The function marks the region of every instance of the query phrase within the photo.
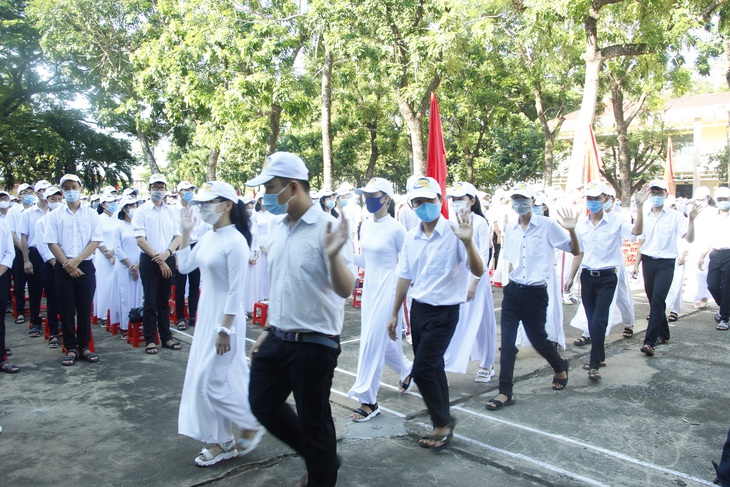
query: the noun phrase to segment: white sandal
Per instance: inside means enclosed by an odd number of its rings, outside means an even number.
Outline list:
[[[202,449],[198,457],[195,458],[195,462],[198,466],[205,467],[213,465],[219,462],[237,457],[238,453],[234,440],[232,440],[227,443],[217,445],[221,448],[222,452],[214,456],[210,450],[206,448]]]
[[[238,454],[242,456],[247,454],[254,450],[260,443],[266,431],[264,427],[260,427],[252,438],[248,438],[242,437],[236,441],[236,445],[240,450]]]
[[[491,381],[491,379],[495,374],[494,368],[492,367],[486,369],[481,367],[477,372],[475,378],[475,382],[480,383],[487,383]]]

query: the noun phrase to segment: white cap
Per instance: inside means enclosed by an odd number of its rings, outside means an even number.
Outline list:
[[[391,197],[393,196],[393,188],[391,183],[387,180],[383,178],[374,177],[362,188],[355,189],[354,193],[358,195],[367,194],[371,194],[379,192],[385,193]]]
[[[522,196],[526,198],[534,198],[534,192],[527,183],[523,182],[517,182],[510,192],[510,196]]]
[[[699,186],[694,192],[693,199],[696,200],[703,200],[708,199],[706,198],[710,196],[710,189],[704,186]]]
[[[585,195],[591,197],[597,197],[603,194],[606,194],[605,184],[601,182],[596,181],[592,181],[586,184],[585,191]]]
[[[167,185],[167,181],[164,175],[160,174],[154,174],[150,176],[149,180],[148,185],[151,185],[155,183],[162,183],[166,185]]]
[[[300,157],[294,154],[287,152],[277,152],[267,157],[263,165],[261,173],[256,177],[245,183],[248,187],[256,187],[265,183],[276,177],[280,177],[289,179],[309,181],[309,172],[306,166]]]
[[[96,194],[92,194],[90,198],[90,201],[96,201],[100,199],[100,195]]]
[[[235,203],[238,202],[238,195],[233,187],[227,183],[222,181],[211,181],[203,184],[191,202],[193,204],[210,201],[219,197],[229,200]]]
[[[102,193],[118,192],[116,187],[112,186],[113,185],[109,185],[105,187],[104,187],[102,191]]]
[[[718,187],[715,191],[714,197],[717,198],[730,198],[730,188],[726,187],[722,186],[724,187]]]
[[[254,203],[256,202],[256,198],[251,194],[249,193],[239,197],[240,200],[245,204]]]
[[[100,198],[100,203],[108,203],[113,202],[118,200],[118,196],[111,194],[111,192],[108,192],[103,194]]]
[[[333,191],[328,188],[324,188],[319,190],[319,198],[333,196],[331,195],[336,195],[337,193]]]
[[[62,194],[62,193],[61,189],[55,186],[48,186],[45,190],[44,196],[47,198],[55,194]]]
[[[45,180],[40,180],[34,184],[34,191],[37,191],[36,192],[45,190],[52,185],[47,181]]]
[[[546,205],[548,201],[546,195],[542,193],[538,193],[535,197],[535,206],[539,206]]]
[[[337,194],[342,195],[352,193],[355,189],[353,185],[348,182],[344,182],[337,188],[336,192]]]
[[[10,194],[8,192],[0,190],[0,196],[6,196],[10,197]]]
[[[197,187],[188,181],[186,180],[178,183],[177,188],[177,192],[190,189],[197,189]]]
[[[616,197],[616,193],[615,189],[611,186],[607,184],[604,183],[605,194],[615,199]]]
[[[317,191],[311,190],[310,191],[310,198],[313,200],[318,200],[319,198],[319,194]]]
[[[127,188],[123,190],[122,196],[128,196],[132,195],[136,196],[139,195],[139,191],[137,189],[133,188]]]
[[[668,188],[666,182],[662,180],[657,179],[653,179],[649,184],[648,187],[651,188],[658,188],[666,191]]]
[[[30,188],[32,189],[30,185],[26,183],[22,183],[18,186],[17,190],[17,194],[19,194],[26,190],[26,189]]]
[[[74,174],[66,174],[61,177],[59,184],[59,186],[63,186],[63,184],[67,181],[74,181],[83,186],[83,185],[79,177]]]
[[[477,194],[477,189],[471,184],[467,182],[457,182],[452,188],[448,190],[447,198],[454,197],[460,197],[468,195],[474,198]]]
[[[119,208],[122,209],[126,206],[128,205],[135,204],[139,202],[139,199],[135,196],[129,195],[123,197],[119,205]]]
[[[407,189],[408,193],[408,199],[412,200],[416,198],[422,198],[433,199],[438,195],[442,195],[440,186],[436,180],[430,177],[419,177],[413,180]]]

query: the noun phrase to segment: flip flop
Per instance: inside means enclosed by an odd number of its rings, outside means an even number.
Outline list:
[[[172,350],[181,350],[183,345],[179,342],[172,340],[171,340],[169,344],[166,342],[162,344],[162,348],[164,348]]]
[[[153,346],[149,346],[149,345],[145,347],[145,353],[149,355],[154,355],[158,354],[159,350],[157,346],[153,344],[150,344]]]
[[[20,370],[18,366],[9,362],[10,361],[2,361],[4,362],[0,362],[0,371],[5,373],[12,374],[18,373]]]

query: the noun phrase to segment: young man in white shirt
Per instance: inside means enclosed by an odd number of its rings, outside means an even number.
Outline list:
[[[407,233],[398,263],[398,280],[393,308],[388,326],[390,338],[395,341],[399,310],[408,292],[412,300],[410,311],[411,330],[414,358],[411,379],[419,388],[430,414],[433,428],[432,434],[423,437],[418,441],[421,447],[442,450],[451,442],[456,421],[450,414],[448,384],[445,372],[444,355],[459,321],[459,307],[467,298],[468,271],[477,279],[481,279],[484,272],[484,263],[472,239],[473,229],[471,217],[466,209],[457,215],[458,227],[453,226],[447,219],[441,217],[443,198],[439,184],[433,178],[421,177],[412,180],[408,190],[409,202],[421,223]]]
[[[35,232],[39,239],[37,243],[37,249],[43,262],[40,273],[46,298],[47,321],[49,329],[49,348],[60,348],[59,331],[59,308],[55,281],[54,268],[56,261],[55,257],[47,245],[43,240],[47,226],[48,218],[50,213],[63,207],[63,192],[57,187],[51,186],[45,190],[44,195],[48,204],[48,212],[35,223]]]
[[[516,222],[508,223],[504,229],[504,243],[502,249],[502,257],[512,269],[509,275],[509,283],[503,287],[503,299],[501,317],[501,341],[499,395],[485,404],[487,410],[496,411],[515,403],[513,396],[513,382],[514,366],[517,350],[515,345],[518,328],[521,321],[532,345],[541,356],[547,360],[555,373],[552,381],[554,390],[564,390],[568,382],[568,361],[562,359],[553,344],[548,340],[545,325],[547,317],[548,295],[547,284],[552,272],[555,248],[578,255],[580,247],[575,230],[578,215],[558,211],[562,221],[560,225],[550,218],[533,214],[534,192],[525,182],[519,182],[511,192],[512,208],[519,216]]]
[[[12,270],[17,316],[15,320],[15,324],[22,324],[26,322],[25,317],[25,289],[27,281],[27,275],[25,271],[21,242],[18,230],[20,224],[21,214],[24,210],[33,206],[37,200],[33,187],[26,183],[21,183],[17,189],[20,203],[11,208],[8,212],[6,221],[11,231],[15,249],[15,257],[13,263]]]
[[[245,183],[250,187],[265,186],[263,202],[267,210],[274,215],[286,215],[272,231],[268,255],[271,285],[267,325],[252,348],[249,399],[253,413],[266,429],[301,455],[306,462],[307,472],[298,485],[305,486],[333,487],[336,483],[340,460],[336,452],[336,436],[329,400],[334,371],[340,351],[339,339],[344,319],[344,299],[351,294],[355,281],[351,243],[346,219],[340,220],[339,226],[334,218],[312,202],[309,192],[309,171],[298,156],[285,152],[277,152],[268,157],[259,176]],[[294,396],[298,414],[285,402],[290,393]]]
[[[181,274],[175,267],[175,304],[177,319],[177,329],[181,331],[187,330],[188,326],[194,326],[197,312],[200,287],[200,271],[198,267],[188,274]],[[193,200],[194,191],[198,188],[188,181],[182,181],[177,185],[178,197],[180,207],[174,209],[181,211],[186,208],[190,208],[195,213],[199,221],[199,210],[197,206],[191,206],[189,202]],[[190,245],[191,249],[195,247],[198,241],[201,226],[197,225],[191,230]],[[188,302],[188,320],[185,320],[185,290],[189,283]]]
[[[0,310],[4,310],[6,300],[9,295],[11,270],[15,253],[13,241],[10,229],[4,220],[0,220]],[[7,358],[8,349],[6,347],[5,336],[6,332],[4,315],[0,321],[0,372],[11,374],[18,373],[20,369],[14,364],[9,362]]]
[[[56,259],[54,273],[63,331],[63,343],[67,353],[62,362],[63,366],[72,366],[80,358],[92,363],[99,362],[99,355],[88,350],[91,333],[90,315],[96,284],[95,270],[92,259],[93,255],[103,238],[99,224],[98,214],[89,207],[82,205],[80,200],[82,184],[77,175],[65,174],[59,182],[67,204],[48,215],[43,242],[47,244]]]
[[[139,271],[143,286],[144,298],[143,323],[146,346],[144,351],[151,356],[159,353],[155,341],[155,333],[158,329],[163,349],[182,350],[182,344],[172,339],[169,315],[169,301],[175,264],[174,253],[180,244],[181,232],[179,213],[164,203],[168,180],[162,175],[156,174],[150,177],[149,184],[151,199],[139,207],[135,212],[132,219],[133,231],[142,252],[140,256]]]
[[[720,187],[715,190],[715,198],[719,213],[715,215],[712,224],[713,232],[710,249],[704,251],[701,255],[698,262],[698,269],[702,270],[705,258],[709,251],[710,257],[707,275],[707,286],[714,299],[719,306],[719,310],[715,317],[717,324],[716,329],[720,331],[727,331],[729,327],[728,322],[730,318],[730,187]]]
[[[590,361],[583,367],[588,369],[588,379],[597,380],[601,378],[599,367],[605,366],[605,336],[608,325],[609,314],[618,282],[618,269],[622,261],[621,248],[624,240],[643,233],[643,204],[647,196],[648,190],[636,193],[637,218],[633,227],[627,222],[615,215],[604,212],[604,205],[609,198],[604,183],[590,182],[585,188],[586,204],[589,214],[587,218],[578,223],[576,230],[581,246],[581,253],[573,261],[571,272],[565,283],[565,291],[570,293],[578,267],[580,268],[581,296],[586,315],[591,342]]]

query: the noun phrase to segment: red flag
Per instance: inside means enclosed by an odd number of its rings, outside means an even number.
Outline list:
[[[675,195],[675,184],[674,180],[673,159],[673,142],[670,136],[667,143],[667,158],[665,163],[664,174],[664,181],[667,185],[668,190],[668,194]]]
[[[600,169],[604,165],[599,153],[594,132],[591,126],[589,126],[589,142],[586,147],[586,156],[584,172],[584,178],[583,180],[584,186],[591,181],[597,181],[601,180]]]
[[[431,98],[429,120],[429,131],[428,138],[427,159],[426,176],[434,178],[439,184],[441,188],[442,196],[445,197],[446,193],[446,182],[447,170],[445,150],[440,116],[437,99],[435,95],[432,91]],[[442,203],[442,215],[448,219],[448,205]]]

